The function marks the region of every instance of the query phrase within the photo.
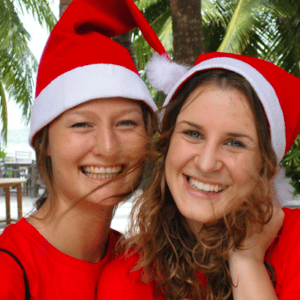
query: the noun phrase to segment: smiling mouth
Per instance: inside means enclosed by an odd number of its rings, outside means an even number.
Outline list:
[[[124,168],[124,166],[106,167],[96,167],[91,166],[87,167],[82,167],[81,169],[84,174],[89,177],[95,179],[110,179],[114,178],[118,175],[123,172]]]
[[[215,185],[204,183],[190,177],[187,177],[188,184],[193,188],[196,190],[210,194],[214,194],[219,193],[225,190],[228,187],[221,185]]]

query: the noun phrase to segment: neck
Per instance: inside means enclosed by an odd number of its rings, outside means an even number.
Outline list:
[[[108,239],[109,231],[114,207],[103,206],[87,204],[83,203],[71,208],[53,206],[49,214],[49,200],[48,198],[44,205],[33,215],[27,219],[30,224],[34,226],[47,241],[60,251],[72,257],[92,263],[96,263],[101,260],[105,253],[105,249]]]

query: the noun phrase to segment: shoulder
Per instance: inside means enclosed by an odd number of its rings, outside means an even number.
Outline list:
[[[296,300],[300,299],[300,287],[299,283],[300,279],[300,271],[299,273],[300,265],[300,209],[295,209],[283,208],[285,215],[282,227],[277,238],[275,239],[273,244],[269,250],[269,261],[275,270],[276,276],[276,290],[281,300]]]
[[[283,208],[285,215],[280,235],[280,238],[284,238],[287,236],[292,239],[298,241],[297,236],[300,236],[300,209],[297,208],[293,209],[287,208]]]
[[[0,248],[6,248],[7,250],[7,247],[12,248],[16,247],[18,250],[20,245],[24,244],[32,234],[32,233],[28,232],[28,229],[31,227],[24,218],[14,224],[12,224],[6,227],[3,232],[0,236]]]
[[[137,253],[131,254],[133,253],[127,254],[124,252],[113,260],[105,267],[104,271],[106,275],[109,275],[114,274],[114,277],[118,272],[118,276],[122,276],[127,277],[125,276],[129,273],[134,273],[133,271],[137,266],[139,260],[139,256]]]
[[[36,248],[36,243],[37,245],[39,238],[40,240],[40,235],[25,219],[21,219],[20,221],[14,224],[7,226],[3,232],[0,237],[0,248],[7,250],[14,254],[22,263],[26,264],[27,258],[31,257],[34,261],[35,255],[33,252]],[[7,257],[8,255],[4,253],[0,253],[2,257]]]
[[[280,231],[278,236],[275,241],[273,249],[277,249],[288,250],[288,251],[293,249],[289,249],[288,245],[299,245],[300,248],[300,209],[297,209],[283,208],[284,214],[285,214],[283,223]]]
[[[1,285],[0,292],[0,299],[6,300],[23,299],[25,294],[25,285],[24,283],[23,272],[21,268],[17,263],[14,258],[13,258],[8,254],[4,252],[0,251],[0,281]]]
[[[24,219],[22,219],[18,222],[7,226],[0,237],[0,248],[10,252],[19,260],[26,273],[27,277],[32,277],[32,273],[34,269],[34,265],[36,264],[37,253],[35,244],[39,238],[37,231]],[[0,251],[0,299],[12,299],[10,300],[19,299],[24,299],[25,291],[25,285],[23,276],[23,272],[20,266],[14,258],[6,252]]]
[[[143,272],[142,268],[137,269],[139,258],[138,253],[128,254],[123,253],[115,259],[108,264],[104,269],[101,275],[97,288],[97,299],[106,300],[122,299],[139,300],[141,299],[146,300],[154,300],[153,283],[149,282],[145,282],[141,281],[141,277]]]
[[[298,208],[293,208],[293,209],[291,208],[283,207],[283,211],[285,212],[285,216],[287,216],[287,220],[284,221],[287,221],[292,218],[297,219],[299,219],[300,217],[300,209]]]

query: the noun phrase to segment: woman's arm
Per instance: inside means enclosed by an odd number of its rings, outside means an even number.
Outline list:
[[[265,266],[264,261],[265,253],[278,233],[282,225],[284,217],[284,213],[280,207],[276,204],[274,204],[272,217],[269,223],[264,226],[261,232],[252,233],[245,241],[244,245],[245,249],[243,250],[235,250],[230,253],[229,258],[229,265],[233,286],[233,300],[255,300],[259,299],[270,300],[278,300],[269,274]]]
[[[267,270],[264,264],[264,262],[256,260],[252,258],[244,256],[239,256],[238,254],[232,256],[231,261],[229,262],[233,285],[232,292],[233,290],[233,300],[255,300],[259,299],[270,300],[278,300],[278,297],[276,295],[275,290]]]

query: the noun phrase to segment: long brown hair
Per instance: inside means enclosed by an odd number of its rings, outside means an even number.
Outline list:
[[[48,143],[49,145],[48,137],[49,125],[46,125],[37,135],[34,140],[33,144],[35,151],[36,155],[37,169],[46,187],[44,192],[42,196],[36,201],[35,205],[37,210],[40,209],[47,199],[48,198],[52,199],[54,196],[55,190],[54,192],[53,184],[51,158],[47,153]],[[151,145],[152,144],[150,139],[158,129],[158,123],[156,115],[147,105],[140,101],[138,103],[140,104],[142,112],[147,135],[149,138],[145,140],[146,147],[144,155],[141,155],[141,159],[126,172],[106,183],[98,187],[94,190],[91,193],[113,181],[117,180],[127,175],[137,169],[142,169],[148,161]],[[115,195],[115,197],[126,198],[140,185],[143,177],[141,172],[133,183],[132,187],[128,193],[120,195]],[[51,209],[51,202],[50,204],[50,211]]]
[[[137,253],[141,254],[138,267],[143,267],[147,274],[158,282],[158,288],[162,288],[166,299],[178,300],[187,299],[207,299],[212,300],[227,299],[231,298],[231,279],[228,266],[228,253],[230,249],[239,249],[246,236],[247,227],[256,222],[262,225],[267,223],[272,215],[272,206],[269,194],[269,181],[274,176],[276,168],[276,156],[271,145],[269,127],[263,108],[254,90],[245,78],[236,73],[221,69],[215,69],[196,74],[184,84],[173,100],[163,112],[162,135],[156,139],[155,144],[157,162],[149,186],[135,205],[131,215],[131,226],[129,232],[129,238],[125,241],[127,254],[133,249]],[[242,92],[248,99],[255,120],[259,142],[259,147],[262,159],[262,166],[260,172],[255,180],[255,188],[243,200],[243,204],[219,220],[203,225],[199,236],[195,236],[180,213],[165,181],[164,172],[165,161],[177,117],[185,101],[192,91],[201,84],[212,84],[224,89],[233,88]],[[198,277],[200,271],[207,279],[207,283],[204,287]]]

